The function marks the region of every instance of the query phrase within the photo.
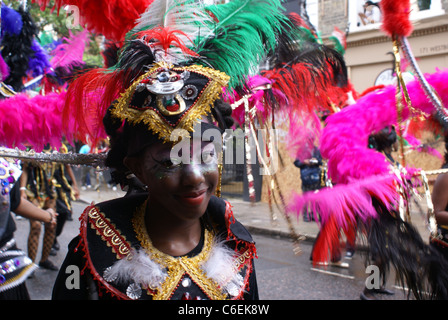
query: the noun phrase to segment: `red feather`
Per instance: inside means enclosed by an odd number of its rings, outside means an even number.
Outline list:
[[[111,72],[106,69],[93,69],[79,77],[71,83],[67,91],[67,96],[63,112],[63,121],[68,122],[69,120],[74,121],[75,128],[73,132],[77,132],[77,138],[87,143],[86,137],[89,137],[91,145],[95,145],[98,141],[107,137],[103,125],[102,121],[107,109],[114,100],[118,98],[121,92],[124,92],[125,86],[122,79],[124,71],[116,72]]]
[[[158,40],[153,45],[161,46],[166,53],[170,47],[173,43],[185,53],[194,56],[198,56],[198,54],[191,50],[186,47],[184,43],[176,34],[184,36],[188,38],[188,36],[183,32],[179,30],[174,30],[167,27],[163,27],[159,26],[155,28],[150,30],[145,30],[137,33],[137,36],[141,37],[145,37],[147,41],[152,40]]]
[[[311,64],[305,63],[297,63],[286,67],[263,71],[262,76],[267,78],[273,82],[273,88],[282,92],[288,99],[289,106],[293,109],[302,111],[311,112],[315,110],[317,105],[321,109],[333,111],[333,103],[340,104],[345,104],[339,100],[345,101],[347,98],[346,92],[348,88],[340,88],[335,86],[333,80],[333,75],[330,68],[323,68],[326,70],[316,70]]]
[[[383,0],[380,2],[380,6],[383,18],[382,29],[384,32],[390,36],[402,36],[407,37],[412,33],[413,29],[412,24],[409,19],[410,9],[410,0]]]
[[[339,241],[340,229],[337,224],[334,216],[330,216],[330,218],[322,227],[313,247],[312,256],[313,265],[318,265],[316,264],[328,262],[330,254],[334,253],[339,247]]]
[[[117,41],[123,41],[126,33],[134,27],[136,21],[152,2],[153,0],[102,0],[57,0],[55,6],[58,10],[65,5],[71,5],[75,6],[79,9],[81,24],[87,26],[88,31],[93,31],[104,35],[107,39]],[[47,0],[33,0],[33,3],[37,1],[43,11],[51,1]]]

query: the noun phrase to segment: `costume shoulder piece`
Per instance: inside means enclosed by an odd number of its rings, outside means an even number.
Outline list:
[[[156,300],[181,299],[242,299],[249,290],[249,279],[253,270],[252,259],[256,253],[254,244],[248,232],[234,218],[230,204],[221,199],[214,198],[209,205],[208,213],[215,224],[214,230],[205,229],[198,247],[185,256],[175,257],[165,254],[154,247],[147,233],[144,218],[146,195],[142,194],[110,201],[86,208],[81,219],[81,234],[79,248],[83,250],[86,265],[97,285],[100,296],[123,299],[152,299]]]

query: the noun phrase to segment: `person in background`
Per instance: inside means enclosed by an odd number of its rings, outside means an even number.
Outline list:
[[[363,6],[363,12],[359,13],[359,16],[363,25],[373,24],[375,23],[379,23],[381,19],[381,14],[379,4],[371,1],[366,1]]]
[[[301,181],[302,182],[301,187],[303,193],[310,191],[314,191],[320,189],[323,185],[321,164],[322,166],[322,157],[318,148],[314,147],[311,153],[311,157],[302,161],[299,159],[294,160],[294,165],[300,169]],[[304,214],[304,221],[308,222],[314,220],[313,216],[308,214]]]
[[[434,184],[432,195],[432,200],[434,208],[434,214],[436,219],[437,225],[437,237],[432,237],[430,242],[431,246],[441,253],[444,257],[448,259],[448,173],[439,174]],[[445,158],[444,163],[442,167],[444,169],[448,169],[448,133],[445,133]]]
[[[2,199],[0,206],[0,264],[2,271],[0,274],[0,300],[29,300],[30,298],[25,282],[27,278],[37,267],[25,253],[17,247],[14,237],[14,233],[16,230],[16,225],[11,212],[34,221],[38,221],[47,225],[53,229],[56,224],[56,214],[53,209],[49,208],[45,210],[41,209],[20,196],[20,186],[11,175],[8,180],[13,183],[13,187],[2,185],[2,191],[0,195]],[[3,160],[1,158],[0,171],[4,172]]]
[[[56,209],[56,201],[57,197],[48,175],[51,171],[51,164],[45,163],[36,164],[28,163],[23,163],[23,171],[20,180],[20,189],[21,197],[31,202],[38,207],[45,210],[51,208],[54,212]],[[49,224],[45,224],[41,260],[40,258],[39,266],[46,269],[55,271],[59,269],[49,259],[52,247],[54,243],[56,229],[54,225]],[[40,221],[36,220],[30,219],[30,232],[28,238],[28,255],[34,262],[38,251],[40,236],[42,226]]]

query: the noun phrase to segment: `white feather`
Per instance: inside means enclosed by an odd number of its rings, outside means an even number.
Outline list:
[[[127,258],[124,258],[114,263],[110,268],[106,269],[104,275],[105,281],[113,281],[126,283],[133,282],[140,284],[145,287],[155,288],[160,286],[164,281],[167,275],[166,271],[163,270],[159,264],[150,259],[148,255],[142,250],[135,250],[135,248]]]
[[[193,48],[195,39],[199,37],[210,36],[214,34],[214,29],[215,23],[209,14],[205,10],[205,5],[203,1],[181,0],[155,0],[140,17],[137,21],[137,23],[132,32],[134,33],[144,29],[151,29],[160,26],[182,31],[187,36],[181,35],[178,36],[188,48]],[[182,55],[179,50],[170,50],[169,54],[173,56],[179,56],[178,61]]]
[[[126,283],[135,282],[143,287],[160,288],[167,276],[165,269],[160,265],[152,260],[143,250],[139,250],[133,249],[128,257],[117,261],[110,267],[105,270],[103,276],[105,280],[109,282]],[[225,292],[234,296],[238,295],[243,288],[244,282],[236,267],[236,259],[238,258],[234,251],[229,248],[222,242],[215,241],[213,245],[208,259],[202,264],[201,268],[206,276],[214,280]]]
[[[224,244],[224,242],[214,242],[209,258],[202,264],[202,269],[207,276],[215,281],[228,293],[234,296],[240,293],[244,284],[243,278],[239,273],[236,267],[236,262],[237,256],[235,252]]]

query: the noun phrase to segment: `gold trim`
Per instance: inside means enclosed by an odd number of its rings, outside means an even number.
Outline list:
[[[195,123],[199,122],[201,117],[209,113],[214,102],[222,92],[222,88],[226,86],[229,80],[229,76],[222,72],[209,68],[198,65],[194,65],[183,67],[173,67],[172,70],[185,70],[197,73],[210,78],[210,83],[204,89],[201,95],[194,105],[184,116],[181,120],[174,128],[170,125],[155,111],[151,109],[140,110],[129,108],[130,102],[139,83],[163,66],[160,64],[156,64],[153,68],[138,78],[121,96],[116,102],[111,109],[111,114],[115,117],[121,120],[128,120],[131,124],[145,123],[151,131],[159,135],[162,140],[168,142],[174,129],[184,129],[189,132],[193,132],[193,127]]]
[[[153,297],[154,300],[168,300],[176,289],[179,283],[185,274],[188,274],[191,278],[204,292],[209,298],[219,300],[226,299],[226,294],[222,293],[218,284],[213,280],[207,277],[201,268],[201,263],[207,260],[211,251],[213,239],[213,233],[205,229],[204,245],[202,251],[197,255],[190,258],[185,256],[176,258],[160,251],[154,247],[149,237],[144,220],[146,206],[146,202],[137,209],[132,221],[137,238],[145,251],[150,257],[154,261],[167,269],[168,274],[164,282],[159,287],[155,289],[156,292]]]
[[[90,219],[90,225],[92,229],[95,229],[96,233],[101,236],[101,237],[112,250],[120,260],[123,256],[127,256],[130,252],[130,246],[126,241],[126,237],[119,232],[110,220],[106,217],[95,207],[89,210],[88,215]]]

